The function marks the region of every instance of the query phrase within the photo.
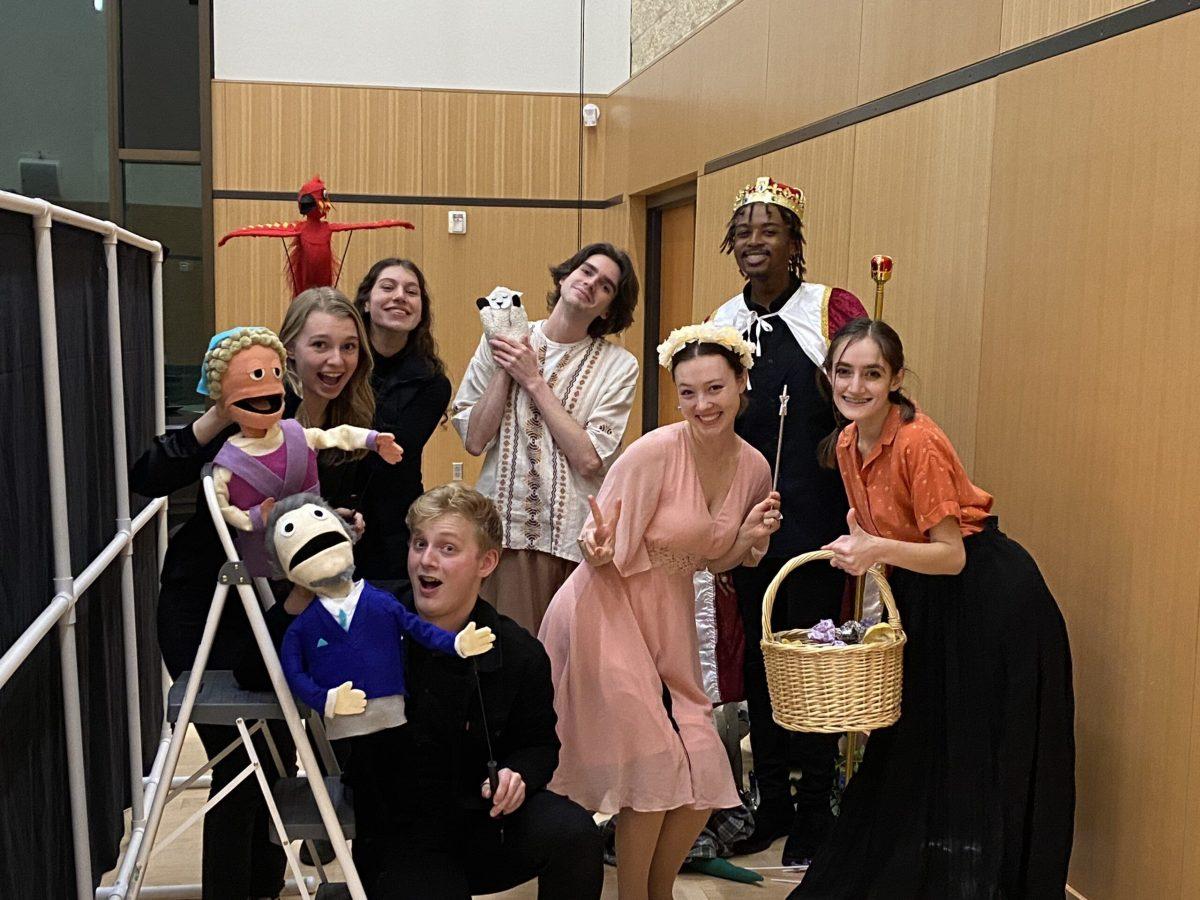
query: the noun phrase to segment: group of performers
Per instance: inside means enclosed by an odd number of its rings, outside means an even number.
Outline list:
[[[318,451],[314,478],[280,471],[279,480],[318,491],[353,534],[354,592],[332,599],[316,585],[280,581],[266,621],[280,647],[366,622],[354,604],[399,602],[416,628],[462,633],[472,623],[496,638],[471,661],[418,635],[391,689],[405,695],[386,727],[346,728],[343,718],[385,708],[330,684],[327,718],[353,792],[356,816],[355,862],[370,897],[470,897],[537,878],[541,897],[599,897],[603,847],[592,813],[616,813],[617,881],[623,900],[670,898],[676,874],[713,812],[743,804],[700,679],[693,579],[696,571],[730,572],[744,628],[744,679],[759,800],[752,829],[731,848],[733,855],[760,852],[785,835],[783,863],[809,866],[796,897],[1062,897],[1073,832],[1074,768],[1071,666],[1064,621],[1031,556],[998,529],[989,494],[972,484],[946,435],[903,393],[905,362],[901,338],[846,291],[804,281],[803,193],[767,177],[738,192],[723,241],[747,284],[706,322],[678,329],[659,347],[659,362],[671,373],[683,422],[653,430],[621,450],[639,374],[637,358],[611,340],[633,322],[640,287],[627,254],[607,243],[590,244],[553,268],[548,316],[520,332],[486,331],[455,395],[432,334],[431,299],[423,273],[410,259],[381,259],[365,274],[352,301],[330,287],[307,288],[294,299],[277,334],[286,392],[281,413]],[[869,736],[861,768],[831,812],[837,736],[788,733],[773,722],[759,640],[765,588],[790,557],[819,547],[832,551],[831,565],[802,566],[784,581],[774,603],[775,628],[797,628],[840,617],[848,578],[885,565],[907,633],[901,719]],[[268,839],[269,819],[252,778],[236,787],[204,820],[204,897],[274,897],[282,890],[283,854]],[[201,498],[198,510],[171,538],[163,568],[158,628],[166,668],[176,677],[193,662],[224,554]],[[240,464],[225,444],[265,460],[268,451],[239,433],[246,410],[217,402],[189,427],[160,437],[132,469],[133,488],[154,497],[195,484],[205,463],[233,466],[224,498],[234,501]],[[457,483],[423,490],[421,449],[447,417],[484,468],[476,489]],[[208,667],[234,669],[245,687],[267,684],[242,609],[230,603],[220,624]],[[302,501],[274,509],[260,497],[248,519],[272,541]],[[211,758],[238,735],[232,726],[198,725]],[[219,792],[246,764],[233,752],[214,767],[212,792]],[[782,434],[777,399],[786,391],[790,405]],[[289,759],[287,730],[271,731]]]

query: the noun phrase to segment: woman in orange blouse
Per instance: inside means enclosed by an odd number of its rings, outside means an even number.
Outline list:
[[[900,392],[905,370],[902,345],[895,331],[882,322],[857,318],[835,336],[823,367],[843,429],[821,446],[827,464],[839,466],[850,503],[849,532],[824,548],[833,551],[832,565],[857,576],[876,564],[886,564],[906,632],[902,714],[898,724],[871,735],[861,768],[847,789],[834,833],[815,857],[795,897],[1062,898],[1073,833],[1074,785],[1073,699],[1070,656],[1064,620],[1032,557],[998,529],[989,494],[972,484],[946,435]]]

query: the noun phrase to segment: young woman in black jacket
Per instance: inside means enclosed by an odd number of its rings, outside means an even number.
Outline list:
[[[374,368],[372,379],[376,400],[374,428],[394,433],[405,455],[398,465],[378,465],[379,460],[368,457],[358,464],[358,495],[355,508],[361,510],[366,522],[366,532],[356,548],[358,575],[399,596],[407,587],[406,563],[409,532],[404,520],[411,503],[422,494],[422,451],[448,408],[452,388],[432,334],[431,304],[424,274],[413,261],[397,258],[383,258],[371,266],[358,287],[355,303],[367,325]]]

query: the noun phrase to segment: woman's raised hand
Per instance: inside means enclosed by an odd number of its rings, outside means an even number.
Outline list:
[[[612,561],[615,553],[615,531],[621,515],[622,502],[619,498],[614,504],[612,518],[607,520],[594,496],[589,494],[588,499],[593,521],[591,526],[585,527],[579,541],[581,551],[588,563],[595,567],[603,566]]]
[[[780,494],[776,491],[771,491],[765,499],[751,508],[744,521],[741,529],[743,537],[747,539],[752,546],[756,546],[768,540],[779,529],[782,519],[782,514],[780,510]]]
[[[848,533],[823,546],[821,549],[831,551],[835,554],[830,560],[830,565],[856,576],[863,575],[873,565],[879,561],[877,540],[874,536],[862,529],[858,522],[855,508],[850,508],[847,514]]]

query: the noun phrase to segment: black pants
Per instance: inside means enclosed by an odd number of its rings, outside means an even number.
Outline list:
[[[393,898],[428,898],[432,900],[468,900],[472,895],[496,893],[537,878],[539,900],[589,900],[600,897],[603,881],[602,838],[589,813],[568,799],[544,789],[529,796],[517,811],[503,818],[503,842],[497,820],[490,818],[486,810],[464,812],[451,840],[432,840],[417,822],[403,834],[374,837],[360,836],[354,843],[354,861],[371,900],[389,900]]]
[[[1064,620],[1032,557],[1003,534],[992,517],[982,532],[965,538],[966,564],[958,575],[923,575],[895,568],[889,576],[908,639],[904,648],[903,711],[898,723],[872,733],[862,765],[843,795],[840,817],[793,897],[847,900],[905,898],[1039,900],[1063,897],[1074,830],[1074,705],[1070,649]]]
[[[203,823],[202,894],[204,900],[244,900],[248,897],[276,897],[282,889],[286,859],[281,848],[269,840],[273,825],[257,779],[252,773],[205,815]],[[249,762],[245,749],[240,746],[213,767],[210,796],[216,796]],[[240,736],[235,726],[199,724],[195,726],[210,759]],[[286,769],[294,768],[295,749],[285,722],[274,721],[270,723],[272,736]],[[263,735],[257,732],[252,739],[268,782],[273,784],[279,776]]]
[[[750,719],[750,735],[754,770],[763,804],[778,811],[791,803],[789,787],[789,747],[793,747],[802,775],[797,792],[798,811],[813,810],[815,814],[827,813],[836,760],[837,735],[803,733],[795,735],[773,722],[763,657],[760,646],[762,603],[768,585],[787,560],[782,558],[767,558],[754,568],[738,567],[732,573],[745,633],[744,679]],[[838,621],[846,576],[823,560],[797,568],[783,583],[775,599],[772,616],[772,629],[808,628],[824,617]]]

